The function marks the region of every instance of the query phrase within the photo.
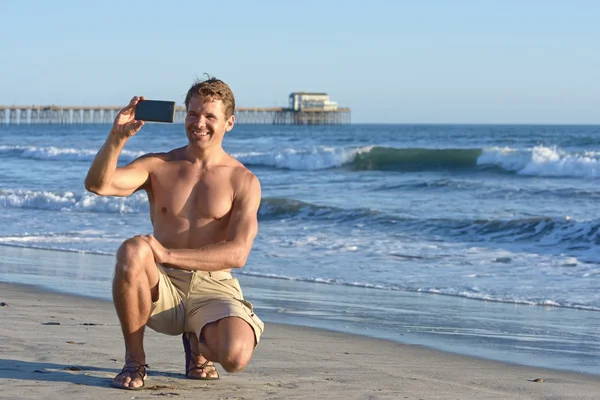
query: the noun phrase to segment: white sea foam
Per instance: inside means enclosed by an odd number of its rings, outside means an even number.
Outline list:
[[[15,156],[27,159],[44,160],[77,161],[92,161],[99,150],[50,147],[22,146],[4,146],[0,146],[0,154],[17,155]],[[121,153],[121,160],[130,161],[144,154],[143,152],[137,151],[123,150]]]
[[[4,236],[0,237],[0,243],[5,244],[35,244],[39,246],[43,244],[49,244],[56,245],[52,248],[58,248],[55,246],[62,244],[78,244],[85,243],[96,244],[99,239],[94,236],[73,235],[61,234],[45,234],[41,235],[15,236]],[[109,239],[103,238],[102,241],[113,241],[118,242],[118,239]]]
[[[237,153],[233,155],[246,165],[257,165],[295,170],[314,170],[334,168],[341,166],[350,162],[359,154],[370,151],[372,147],[347,148],[319,147],[317,148],[300,150],[292,148],[285,149],[280,151],[272,152]]]
[[[77,194],[68,191],[64,192],[35,191],[29,190],[10,190],[0,189],[0,207],[7,208],[19,208],[36,209],[58,211],[73,211],[119,213],[135,213],[148,210],[148,201],[145,193],[137,193],[126,198],[108,197],[100,197],[89,193]]]
[[[557,251],[553,253],[541,254],[528,250],[528,245],[506,243],[500,247],[483,245],[466,247],[462,242],[433,242],[417,240],[393,240],[369,236],[339,236],[321,232],[305,236],[289,236],[294,227],[289,228],[266,233],[264,246],[274,253],[284,254],[289,263],[278,263],[277,277],[337,285],[438,294],[494,302],[600,310],[600,299],[599,295],[590,296],[589,290],[580,290],[579,284],[589,280],[588,287],[597,287],[593,281],[600,272],[597,264],[583,261],[587,254],[583,251],[580,258]],[[274,273],[269,265],[252,265],[241,272],[262,276]],[[323,262],[315,263],[303,263],[307,253],[319,258]],[[354,250],[352,260],[348,259],[347,252],[350,247]],[[495,262],[500,259],[510,260],[510,264]],[[400,253],[407,257],[395,257]]]
[[[290,226],[281,227],[276,223],[263,225],[261,238],[257,239],[253,253],[265,255],[259,261],[251,259],[247,266],[236,273],[299,281],[387,290],[429,293],[496,302],[600,310],[600,298],[585,291],[579,292],[579,284],[588,281],[592,286],[600,272],[597,264],[583,263],[579,257],[526,252],[522,246],[511,245],[496,249],[482,245],[467,247],[462,243],[422,241],[414,237],[412,241],[398,240],[376,236],[343,236],[324,231],[305,234]],[[124,238],[113,236],[102,230],[92,228],[66,232],[50,232],[0,236],[0,244],[24,247],[107,253],[107,249],[115,249]],[[501,258],[512,260],[510,266],[493,261]],[[313,259],[307,259],[306,254],[313,254]],[[397,253],[407,257],[398,258]]]
[[[582,177],[593,178],[600,177],[600,154],[596,152],[570,153],[555,147],[538,146],[525,150],[515,149],[507,147],[502,148],[498,147],[485,148],[477,161],[477,165],[495,165],[509,171],[513,171],[521,175],[544,176],[567,177]]]

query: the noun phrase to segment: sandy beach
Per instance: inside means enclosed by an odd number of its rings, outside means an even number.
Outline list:
[[[262,340],[249,367],[239,374],[228,374],[219,368],[222,380],[210,382],[187,380],[183,376],[184,356],[180,338],[161,335],[148,329],[145,343],[150,368],[145,390],[135,392],[110,388],[111,378],[118,373],[122,365],[123,347],[117,318],[110,302],[42,291],[34,287],[0,283],[0,337],[0,399],[74,398],[81,399],[149,399],[158,396],[178,398],[231,399],[302,399],[313,398],[336,399],[596,399],[600,390],[600,377],[512,365],[440,352],[421,347],[308,328],[268,323]]]

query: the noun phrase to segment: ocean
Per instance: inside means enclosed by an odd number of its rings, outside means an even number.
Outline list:
[[[600,126],[472,125],[351,125],[309,126],[237,125],[224,138],[224,148],[247,166],[261,181],[263,193],[259,216],[259,232],[246,266],[233,272],[265,322],[277,322],[331,329],[513,363],[599,374],[600,334],[600,187]],[[109,299],[115,251],[127,237],[152,232],[147,199],[143,192],[125,198],[99,197],[85,191],[83,181],[91,161],[107,136],[110,125],[0,125],[0,281],[38,285],[51,290]],[[183,124],[147,124],[127,145],[119,160],[122,165],[145,153],[167,150],[187,144]]]

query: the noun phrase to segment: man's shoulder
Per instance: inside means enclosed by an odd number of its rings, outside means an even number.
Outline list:
[[[253,181],[255,180],[258,181],[258,179],[250,169],[248,168],[241,162],[234,157],[230,155],[230,164],[229,166],[232,170],[232,178],[236,180],[240,180],[244,181],[248,180]]]
[[[180,159],[181,149],[174,149],[167,152],[161,152],[147,153],[139,157],[138,160],[143,160],[147,162],[163,162],[176,161]]]
[[[239,193],[260,191],[260,183],[258,177],[248,168],[241,162],[234,157],[230,155],[227,167],[231,170],[230,175],[231,181],[235,191],[239,195]]]

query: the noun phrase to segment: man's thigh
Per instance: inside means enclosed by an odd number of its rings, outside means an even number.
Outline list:
[[[201,341],[206,341],[202,334],[204,327],[208,325],[213,326],[218,322],[227,319],[236,321],[232,325],[228,322],[224,325],[231,328],[230,335],[235,335],[239,332],[251,332],[256,346],[258,344],[264,329],[264,324],[254,312],[252,304],[245,300],[238,280],[229,274],[223,274],[222,279],[218,277],[198,276],[193,280],[189,290],[190,294],[186,300],[186,316],[185,331],[195,333]],[[240,321],[251,329],[234,329]],[[238,317],[233,319],[228,317]]]
[[[257,335],[252,325],[240,317],[225,317],[215,322],[209,323],[205,325],[201,333],[205,340],[206,345],[211,349],[218,349],[222,352],[227,352],[235,348],[254,349],[261,335]]]
[[[158,299],[152,303],[151,315],[146,325],[152,329],[158,332],[171,335],[177,335],[184,332],[185,318],[185,310],[182,292],[174,285],[166,271],[161,265],[156,265],[159,273],[158,290]]]
[[[256,346],[259,342],[264,329],[264,324],[258,317],[251,308],[244,304],[248,302],[230,298],[217,298],[205,302],[189,309],[185,325],[185,332],[194,332],[201,341],[206,341],[206,337],[208,333],[205,328],[212,330],[223,321],[223,325],[219,330],[219,337],[222,337],[223,328],[227,327],[229,331],[228,336],[244,336],[249,331]]]

